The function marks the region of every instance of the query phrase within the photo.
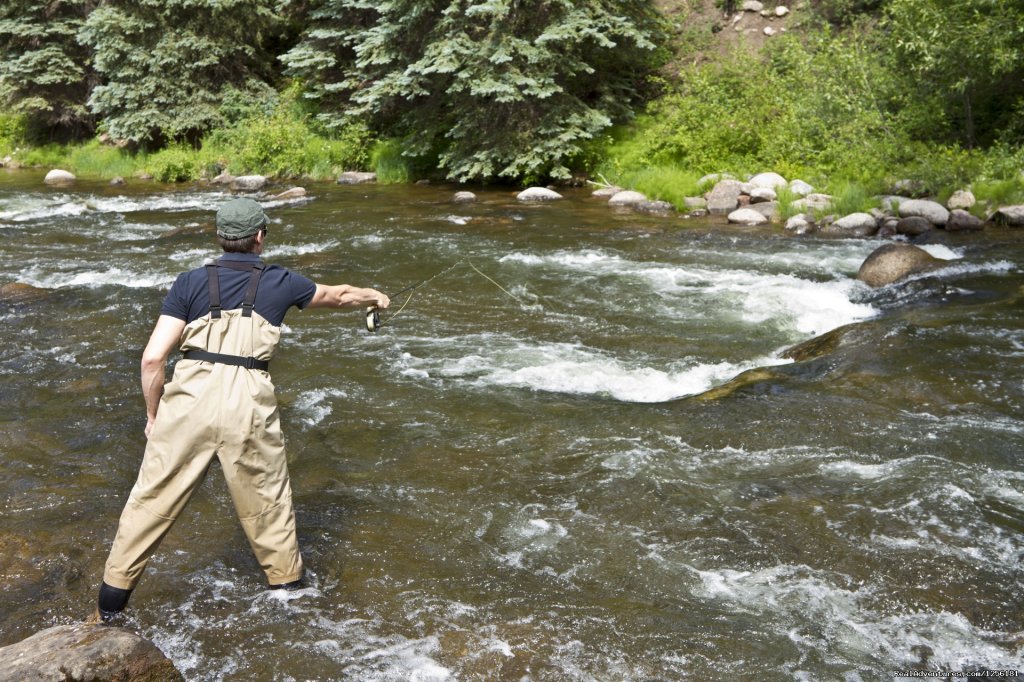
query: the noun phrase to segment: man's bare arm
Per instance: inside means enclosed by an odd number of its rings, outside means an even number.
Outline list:
[[[141,383],[146,405],[147,421],[145,431],[147,439],[152,428],[163,392],[165,380],[165,369],[167,358],[171,351],[178,343],[185,326],[185,321],[168,315],[161,315],[154,328],[143,354],[141,365]]]
[[[329,285],[317,284],[315,293],[307,308],[356,308],[368,306],[383,309],[387,308],[390,302],[389,298],[384,294],[376,290],[368,288],[360,288],[345,284],[339,285]]]

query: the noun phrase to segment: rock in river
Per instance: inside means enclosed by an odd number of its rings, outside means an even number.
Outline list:
[[[882,246],[874,251],[865,259],[858,272],[857,279],[872,287],[881,287],[895,282],[907,276],[940,268],[945,265],[945,261],[936,258],[923,249],[913,245],[890,243]]]
[[[524,202],[540,202],[561,199],[562,195],[554,191],[544,187],[530,187],[520,192],[517,196],[518,200]]]
[[[111,682],[115,681],[184,682],[182,675],[155,645],[123,628],[80,624],[53,627],[39,632],[22,641],[0,649],[0,682]]]

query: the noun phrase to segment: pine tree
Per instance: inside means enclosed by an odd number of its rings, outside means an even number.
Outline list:
[[[86,106],[90,90],[96,81],[91,65],[90,51],[77,42],[76,35],[95,4],[95,0],[4,0],[0,5],[0,92],[6,105],[14,112],[28,114],[31,128],[64,137],[91,132],[94,119]]]
[[[287,73],[307,79],[309,97],[319,102],[321,120],[329,126],[341,126],[353,117],[367,121],[382,134],[402,137],[409,156],[433,155],[452,180],[567,178],[571,161],[581,153],[584,143],[627,113],[649,69],[660,18],[651,2],[643,0],[440,0],[321,0],[310,10],[309,27],[300,43],[283,57]]]
[[[279,24],[272,0],[109,0],[90,14],[79,38],[94,50],[94,64],[104,82],[93,90],[88,105],[101,118],[110,136],[145,146],[158,146],[170,140],[197,141],[203,133],[224,122],[220,108],[226,97],[239,91],[263,91],[272,72],[272,59],[262,47]]]

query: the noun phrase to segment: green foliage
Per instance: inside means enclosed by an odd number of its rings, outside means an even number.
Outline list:
[[[91,88],[96,81],[89,50],[77,42],[76,35],[88,14],[96,4],[96,0],[5,0],[0,6],[0,96],[14,113],[24,113],[30,117],[31,133],[41,139],[87,133],[93,129],[93,117],[85,105]]]
[[[193,149],[175,145],[166,148],[150,156],[146,164],[148,169],[156,180],[162,182],[183,182],[199,178],[200,166]]]
[[[80,40],[94,50],[94,65],[104,82],[93,89],[88,104],[102,119],[111,136],[145,146],[158,146],[168,140],[187,140],[195,144],[204,132],[226,123],[231,115],[245,115],[238,111],[267,96],[267,88],[259,83],[270,74],[271,56],[264,53],[261,46],[278,23],[273,0],[108,0],[91,13],[79,34]]]
[[[27,117],[24,115],[20,115],[5,113],[0,113],[0,155],[5,155],[11,153],[17,147],[24,142],[27,128]]]
[[[648,71],[659,24],[655,6],[642,0],[605,0],[602,4],[585,0],[463,0],[449,4],[428,0],[391,0],[372,4],[359,0],[339,0],[317,4],[310,14],[310,26],[299,45],[282,58],[289,73],[307,80],[309,97],[321,105],[320,121],[333,128],[355,119],[367,121],[382,134],[402,139],[408,156],[435,157],[449,178],[461,181],[501,178],[566,178],[585,144],[615,119],[627,115]]]
[[[874,192],[862,185],[854,182],[842,181],[831,187],[832,201],[832,212],[841,216],[859,212],[866,212],[879,206]]]
[[[126,177],[133,175],[138,167],[138,161],[133,155],[129,154],[118,148],[102,144],[94,140],[83,145],[70,148],[66,151],[65,160],[61,165],[77,175],[109,179],[117,176]]]
[[[403,154],[403,146],[400,140],[391,139],[377,142],[371,152],[371,164],[377,175],[378,182],[385,184],[400,184],[409,182],[412,176],[409,160]]]
[[[898,68],[905,74],[909,106],[925,107],[923,118],[929,128],[918,131],[919,136],[945,140],[952,134],[968,147],[993,142],[992,131],[998,131],[1011,120],[1007,114],[1021,108],[1024,88],[1024,5],[1019,0],[890,0],[886,8],[886,28],[892,38]],[[936,121],[935,110],[945,114],[945,119]]]

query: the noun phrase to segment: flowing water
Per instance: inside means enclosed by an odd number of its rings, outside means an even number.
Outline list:
[[[808,237],[615,211],[580,190],[551,205],[520,206],[511,191],[487,190],[473,206],[450,204],[452,187],[314,187],[308,199],[265,203],[272,219],[266,258],[323,282],[370,285],[393,292],[456,265],[414,293],[402,312],[376,335],[366,332],[360,312],[292,311],[272,370],[281,405],[309,586],[295,593],[268,592],[236,519],[217,465],[162,546],[132,599],[127,625],[157,643],[189,680],[889,680],[894,670],[1021,670],[1024,653],[1024,285],[1024,231],[992,229],[981,235],[941,235],[925,248],[950,262],[940,273],[874,292],[854,280],[857,268],[879,242]],[[0,308],[6,350],[1,361],[0,646],[89,615],[117,521],[145,447],[138,361],[164,294],[176,275],[218,253],[210,232],[214,210],[228,195],[208,188],[77,183],[72,189],[44,189],[39,173],[0,175]],[[794,362],[784,349],[837,329]]]

